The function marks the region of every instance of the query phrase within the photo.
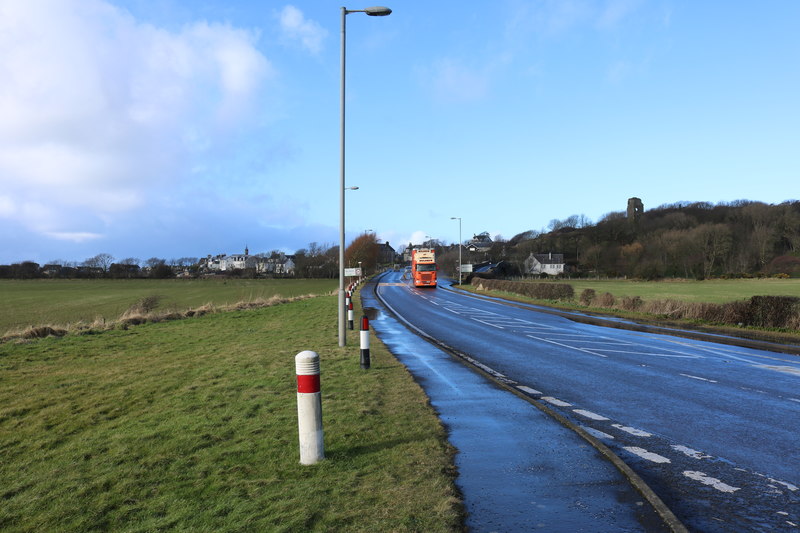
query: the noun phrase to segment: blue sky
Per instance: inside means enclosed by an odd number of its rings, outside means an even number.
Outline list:
[[[347,16],[347,185],[360,187],[347,193],[347,239],[370,229],[394,246],[431,237],[456,242],[460,216],[463,240],[483,231],[509,238],[525,230],[546,228],[550,221],[581,213],[594,222],[608,212],[624,210],[628,197],[640,196],[646,209],[680,201],[718,202],[745,199],[774,203],[800,198],[800,2],[717,0],[501,0],[490,2],[384,1],[394,12],[388,17]],[[176,258],[240,252],[294,251],[311,243],[338,244],[340,2],[215,0],[0,0],[0,263],[80,261],[102,252],[120,258]]]

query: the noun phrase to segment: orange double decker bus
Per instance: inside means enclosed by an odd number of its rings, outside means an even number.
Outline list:
[[[433,249],[427,248],[412,249],[412,264],[411,266],[413,282],[415,287],[436,287],[437,283],[437,267],[435,261],[435,253]]]

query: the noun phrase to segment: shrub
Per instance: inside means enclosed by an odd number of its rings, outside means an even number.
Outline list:
[[[610,292],[605,292],[599,297],[595,303],[599,307],[610,308],[614,306],[616,302],[616,298]]]
[[[596,297],[596,290],[589,288],[582,290],[579,300],[583,305],[590,306]]]
[[[787,296],[753,296],[750,300],[750,325],[766,328],[785,328],[800,309],[800,298]]]
[[[621,305],[622,309],[629,311],[634,311],[639,309],[642,305],[642,299],[638,296],[629,297],[627,296],[622,298]]]

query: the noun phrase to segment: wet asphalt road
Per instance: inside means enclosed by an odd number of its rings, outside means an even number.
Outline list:
[[[409,370],[424,389],[448,432],[449,441],[458,449],[455,461],[459,473],[457,481],[468,515],[465,523],[471,532],[545,531],[550,533],[599,532],[669,532],[660,516],[611,463],[579,436],[524,400],[503,389],[421,338],[410,333],[407,328],[384,311],[371,320],[370,324],[390,350]],[[368,286],[360,292],[364,308],[382,308]]]
[[[517,381],[521,390],[547,404],[600,439],[636,470],[692,531],[800,531],[800,357],[653,334],[598,327],[470,296],[444,288],[421,290],[410,288],[397,273],[388,273],[377,288],[382,298],[399,314],[423,332],[485,365],[490,371]]]

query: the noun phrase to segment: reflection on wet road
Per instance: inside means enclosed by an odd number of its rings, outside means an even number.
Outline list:
[[[795,356],[675,337],[600,327],[467,295],[442,286],[432,290],[412,289],[395,274],[388,275],[376,289],[388,305],[414,328],[464,355],[488,373],[545,403],[587,429],[637,470],[693,531],[796,531],[800,522],[800,457],[796,440],[800,432],[800,360]]]

